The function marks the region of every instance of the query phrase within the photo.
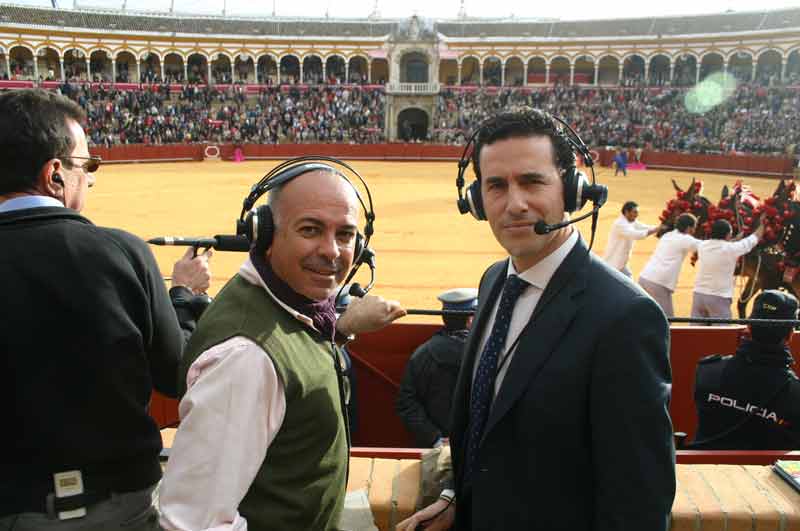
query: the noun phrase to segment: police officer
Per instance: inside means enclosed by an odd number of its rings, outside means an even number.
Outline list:
[[[753,324],[749,328],[751,337],[743,340],[733,356],[714,355],[700,360],[696,374],[695,399],[699,421],[696,438],[689,448],[700,449],[775,450],[800,448],[800,382],[791,368],[794,362],[788,344],[793,332],[792,327],[778,327]],[[750,319],[797,319],[798,301],[794,296],[777,290],[765,290],[757,297]]]
[[[442,444],[449,434],[449,420],[452,396],[461,362],[464,346],[472,320],[471,315],[452,315],[444,314],[443,319],[445,326],[414,352],[407,365],[396,402],[396,411],[406,427],[413,436],[416,444],[421,447],[436,447]],[[477,306],[477,288],[461,288],[447,291],[436,297],[442,302],[443,311],[474,311]]]

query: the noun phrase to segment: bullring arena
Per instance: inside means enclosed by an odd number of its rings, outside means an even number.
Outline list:
[[[360,18],[254,16],[178,14],[171,8],[152,13],[119,8],[65,9],[52,0],[52,8],[0,3],[0,91],[36,87],[63,93],[80,104],[89,116],[85,128],[91,153],[104,159],[82,213],[98,225],[123,228],[145,239],[160,236],[204,237],[234,233],[243,200],[251,186],[279,162],[295,156],[320,154],[339,157],[353,165],[370,185],[376,217],[372,246],[378,255],[375,294],[399,301],[407,309],[438,309],[437,293],[454,287],[476,287],[487,265],[505,256],[485,223],[457,214],[456,163],[468,134],[487,116],[517,103],[544,108],[573,125],[596,157],[596,181],[609,187],[609,200],[601,210],[593,251],[602,257],[611,225],[626,200],[638,202],[641,222],[655,225],[667,202],[676,197],[673,180],[684,190],[694,178],[704,183],[703,195],[716,205],[723,187],[742,181],[763,199],[770,196],[780,181],[800,175],[800,7],[682,16],[651,16],[581,21],[471,18],[464,8],[452,18],[380,18],[376,9]],[[378,529],[387,530],[421,505],[431,450],[417,449],[393,407],[410,354],[441,326],[438,315],[407,316],[379,332],[361,334],[348,345],[359,396],[358,429],[352,440],[349,490],[365,489]],[[789,450],[741,451],[678,450],[676,460],[677,492],[672,509],[671,529],[800,529],[800,496],[771,470],[776,459],[800,461],[800,452]],[[742,325],[706,327],[673,324],[670,329],[671,399],[669,411],[674,431],[694,436],[697,424],[693,387],[699,359],[713,353],[733,353],[746,329]],[[148,409],[169,448],[178,417],[177,403],[154,392]],[[214,252],[210,294],[215,296],[244,260],[244,253]],[[696,268],[685,261],[675,295],[675,315],[688,317]],[[629,265],[636,278],[659,241],[653,236],[636,242]],[[185,248],[151,246],[164,278]],[[615,176],[612,159],[625,151],[631,165],[626,176]],[[794,335],[791,354],[800,362],[800,336]],[[589,219],[576,225],[587,242],[590,236]],[[369,277],[365,267],[356,280],[365,285]]]
[[[475,287],[487,265],[505,256],[492,236],[489,225],[458,214],[456,207],[456,162],[399,162],[347,161],[364,176],[373,195],[377,220],[372,245],[377,253],[378,265],[375,293],[400,301],[406,308],[423,309],[439,308],[436,294],[454,287]],[[233,233],[243,199],[252,184],[275,165],[276,161],[254,161],[239,163],[219,162],[105,165],[97,175],[97,183],[91,192],[86,213],[98,224],[125,227],[145,239],[161,235],[184,236],[207,236]],[[771,179],[662,170],[629,171],[627,176],[613,177],[613,169],[597,167],[597,181],[609,186],[609,201],[601,210],[594,250],[601,257],[606,244],[610,224],[618,217],[622,203],[630,199],[638,201],[642,223],[655,224],[667,201],[675,196],[672,178],[685,189],[694,177],[703,181],[706,195],[716,202],[723,185],[732,186],[737,179],[743,180],[761,197],[770,197],[778,182]],[[238,268],[244,257],[241,253],[219,252],[213,256],[213,285],[210,293],[215,293]],[[675,298],[677,316],[689,316],[695,269],[687,262],[682,270]],[[637,275],[655,247],[657,239],[653,236],[636,243],[631,261],[632,272]],[[185,249],[152,247],[164,274],[169,276],[171,265]],[[439,317],[410,316],[403,319],[411,322],[437,322]],[[590,220],[584,220],[577,225],[588,243],[590,233]],[[364,274],[358,278],[364,285],[370,277]]]

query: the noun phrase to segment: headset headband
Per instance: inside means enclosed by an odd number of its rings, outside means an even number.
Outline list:
[[[364,232],[365,240],[365,248],[374,231],[375,213],[370,190],[362,176],[350,165],[336,158],[324,156],[303,156],[284,161],[273,168],[252,187],[250,192],[243,202],[243,206],[239,220],[244,221],[245,216],[254,206],[257,200],[266,193],[298,176],[311,171],[332,171],[343,178],[353,189],[365,215],[366,221]],[[334,164],[345,168],[358,178],[364,188],[367,198],[366,204],[352,181],[344,173],[329,165]]]
[[[250,192],[244,200],[242,210],[237,221],[237,234],[248,234],[246,219],[250,211],[256,213],[259,209],[254,210],[255,204],[262,195],[303,174],[313,171],[326,171],[335,173],[344,179],[352,188],[365,214],[366,221],[362,240],[360,236],[357,237],[357,252],[351,270],[342,284],[346,285],[355,275],[362,264],[366,263],[370,269],[371,279],[367,287],[363,289],[359,287],[354,291],[359,292],[361,297],[373,286],[375,279],[375,254],[369,247],[369,243],[374,230],[375,213],[371,193],[366,182],[358,172],[348,164],[336,158],[325,156],[303,156],[284,161],[273,168],[252,187]],[[352,181],[341,171],[332,165],[340,166],[356,176],[365,190],[367,199],[366,204]],[[257,225],[260,221],[256,215],[250,216],[253,225]]]

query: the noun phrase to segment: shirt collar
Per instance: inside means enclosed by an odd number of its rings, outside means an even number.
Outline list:
[[[40,195],[25,195],[6,200],[0,204],[0,213],[32,208],[47,207],[64,207],[63,203],[52,197]]]
[[[259,286],[264,289],[271,298],[294,318],[311,328],[316,330],[311,319],[307,316],[300,313],[279,299],[269,288],[263,280],[253,264],[249,256],[240,268],[239,273],[243,278],[252,284]]]
[[[558,268],[578,241],[578,230],[573,230],[569,237],[555,250],[536,264],[521,273],[517,272],[510,257],[508,263],[507,275],[517,274],[522,279],[542,290],[544,290]]]

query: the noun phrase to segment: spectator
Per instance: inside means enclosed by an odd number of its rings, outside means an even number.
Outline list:
[[[665,88],[655,91],[643,86],[624,90],[593,87],[582,88],[558,84],[546,88],[514,88],[463,90],[444,90],[440,92],[433,119],[435,142],[450,144],[463,142],[463,136],[489,115],[509,105],[527,105],[543,107],[576,125],[577,131],[588,145],[615,146],[642,145],[654,150],[705,153],[726,153],[735,147],[738,151],[750,153],[782,154],[785,146],[800,141],[800,115],[794,111],[800,104],[800,91],[785,87],[760,87],[752,85],[740,85],[732,96],[702,115],[691,113],[684,103],[685,89]]]

